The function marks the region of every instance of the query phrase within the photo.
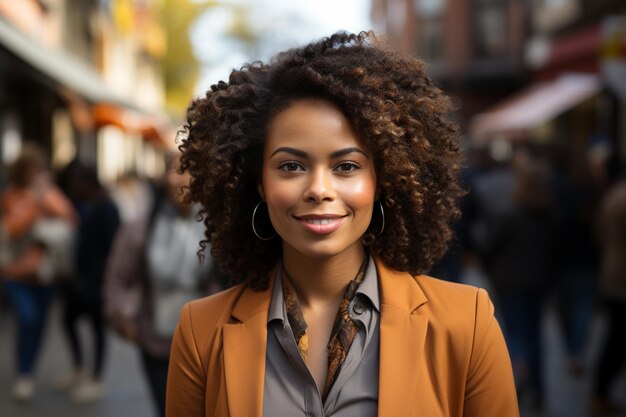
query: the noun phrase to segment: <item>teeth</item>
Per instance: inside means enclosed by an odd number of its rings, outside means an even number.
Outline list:
[[[335,219],[313,219],[309,220],[306,220],[307,223],[317,225],[326,225],[331,223],[335,221]]]

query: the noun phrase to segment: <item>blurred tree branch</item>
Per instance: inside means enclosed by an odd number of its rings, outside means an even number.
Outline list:
[[[207,7],[211,6],[213,2],[196,3],[189,0],[164,0],[161,10],[160,21],[166,35],[166,51],[162,61],[163,76],[165,87],[165,101],[166,109],[176,120],[181,118],[192,97],[199,73],[199,63],[193,51],[189,34],[189,30],[194,21]]]

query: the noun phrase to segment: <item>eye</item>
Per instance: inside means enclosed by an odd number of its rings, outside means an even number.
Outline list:
[[[303,168],[300,163],[293,161],[288,161],[281,163],[278,167],[279,170],[288,172],[292,172],[296,171],[303,170]]]
[[[335,170],[344,173],[351,172],[360,168],[360,167],[357,163],[353,162],[342,162],[336,166]]]

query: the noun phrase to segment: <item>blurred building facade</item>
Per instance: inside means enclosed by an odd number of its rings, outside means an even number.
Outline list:
[[[76,157],[85,162],[97,165],[101,179],[109,183],[130,170],[149,177],[160,174],[164,169],[163,152],[174,145],[171,121],[162,113],[164,92],[159,60],[165,51],[165,36],[158,24],[160,0],[0,0],[0,158],[4,164],[10,163],[26,139],[44,145],[50,154],[53,167],[59,169]]]
[[[525,47],[526,64],[533,75],[533,87],[551,92],[552,98],[536,108],[543,111],[543,117],[531,118],[521,130],[515,126],[502,131],[510,136],[517,134],[526,139],[546,144],[562,155],[563,170],[576,182],[591,182],[602,191],[615,176],[626,168],[626,123],[626,67],[626,3],[619,0],[560,0],[535,2],[531,11],[529,24],[531,31]],[[607,70],[617,63],[617,76]],[[524,106],[524,97],[517,100]],[[517,105],[512,99],[511,107]],[[498,135],[497,131],[490,136]]]
[[[527,10],[522,0],[373,0],[372,5],[372,20],[375,30],[398,40],[398,44],[406,52],[415,54],[426,61],[430,74],[450,93],[462,103],[458,116],[462,125],[466,125],[470,117],[524,85],[528,76],[523,60],[524,42],[527,36]]]
[[[433,76],[446,91],[459,99],[460,107],[457,116],[465,134],[465,142],[472,146],[483,146],[501,142],[509,145],[529,144],[552,149],[546,152],[566,154],[573,176],[584,176],[589,174],[579,169],[581,160],[590,157],[590,153],[612,158],[623,167],[626,160],[626,71],[626,2],[616,0],[372,0],[372,19],[375,29],[393,38],[402,49],[425,59]]]

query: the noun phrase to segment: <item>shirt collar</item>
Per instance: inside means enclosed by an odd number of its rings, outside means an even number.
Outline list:
[[[378,277],[374,260],[370,255],[363,282],[358,287],[355,297],[366,297],[374,308],[380,313],[380,292],[378,282]],[[282,266],[279,266],[276,273],[268,315],[268,323],[277,320],[283,322],[287,322],[287,316],[284,305],[282,286],[282,279],[283,271]]]
[[[369,260],[366,271],[364,279],[360,286],[358,288],[355,297],[361,295],[366,297],[370,302],[373,307],[380,313],[380,294],[378,282],[378,276],[375,263],[373,258],[369,255]]]
[[[270,304],[268,318],[268,323],[277,320],[283,322],[287,321],[287,315],[285,310],[284,303],[282,288],[282,264],[277,269],[275,276],[274,284]]]

